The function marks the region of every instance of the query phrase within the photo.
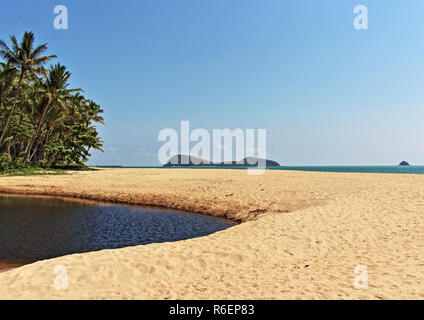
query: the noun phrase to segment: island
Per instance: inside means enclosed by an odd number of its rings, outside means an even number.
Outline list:
[[[264,163],[266,167],[277,167],[281,165],[278,162],[266,159],[257,158],[253,157],[246,157],[240,161],[222,162],[212,162],[193,156],[179,154],[170,158],[167,163],[162,166],[167,167],[190,167],[194,166],[205,167],[251,167],[258,166],[258,162]]]
[[[410,164],[408,162],[404,161],[403,161],[398,165],[401,166],[410,166]]]

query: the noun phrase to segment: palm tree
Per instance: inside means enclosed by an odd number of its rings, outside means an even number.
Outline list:
[[[93,101],[89,99],[88,104],[88,111],[87,113],[89,117],[89,121],[91,122],[92,121],[100,123],[104,125],[104,118],[99,115],[99,114],[103,113],[103,111],[100,106]]]
[[[13,102],[7,119],[0,138],[0,145],[2,143],[6,133],[12,116],[14,112],[23,80],[27,72],[40,72],[43,65],[50,60],[57,57],[55,55],[47,56],[42,55],[47,49],[47,44],[43,44],[34,48],[34,34],[31,32],[25,32],[20,43],[19,43],[14,35],[9,36],[12,43],[12,48],[9,48],[3,40],[0,40],[0,54],[7,62],[9,64],[19,70],[19,78]]]
[[[103,124],[104,120],[100,115],[104,112],[98,104],[78,93],[71,93],[81,89],[71,90],[68,83],[70,74],[65,67],[59,64],[51,67],[47,70],[43,67],[46,62],[56,56],[42,57],[46,48],[45,44],[38,47],[33,47],[34,37],[32,33],[26,32],[19,44],[14,35],[10,37],[12,45],[8,47],[2,40],[0,43],[0,171],[21,166],[24,161],[39,166],[83,165],[90,155],[90,149],[101,150],[103,143],[98,134],[95,123]]]
[[[71,92],[77,91],[81,91],[81,89],[68,89],[69,84],[69,80],[71,73],[67,71],[66,67],[59,63],[51,67],[47,71],[45,77],[46,77],[44,85],[44,103],[35,133],[28,145],[25,152],[25,161],[30,160],[32,155],[31,151],[35,141],[39,135],[45,118],[48,110],[51,105],[61,108],[65,108],[66,100]]]
[[[5,93],[11,85],[16,72],[16,69],[13,67],[8,63],[6,63],[0,62],[0,112],[2,108],[3,97],[5,96]]]

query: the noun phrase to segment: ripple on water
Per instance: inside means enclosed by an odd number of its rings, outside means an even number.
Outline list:
[[[106,204],[51,198],[0,196],[0,266],[18,261],[26,261],[31,262],[75,253],[79,253],[144,244],[175,241],[204,236],[234,226],[234,222],[220,218],[173,210]]]

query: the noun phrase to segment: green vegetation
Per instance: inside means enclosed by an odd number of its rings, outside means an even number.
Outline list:
[[[85,168],[84,164],[90,155],[90,150],[101,150],[102,143],[94,123],[105,124],[101,115],[103,111],[100,106],[91,100],[84,97],[82,89],[69,89],[70,72],[60,62],[45,69],[45,64],[57,57],[53,55],[45,56],[47,45],[34,46],[34,34],[26,31],[19,43],[15,36],[10,36],[11,46],[4,41],[0,39],[0,173],[27,172],[55,172],[61,168]]]
[[[44,168],[32,165],[28,166],[24,166],[14,167],[4,170],[0,171],[0,177],[3,176],[18,176],[39,175],[52,175],[65,174],[67,170],[63,169],[53,168]],[[72,167],[68,169],[74,170],[79,170],[77,169],[86,170],[96,170],[83,166],[85,167]]]

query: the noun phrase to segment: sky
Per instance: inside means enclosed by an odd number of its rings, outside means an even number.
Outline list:
[[[49,54],[55,54],[72,72],[71,85],[76,88],[83,88],[86,96],[100,104],[104,110],[105,126],[98,126],[104,142],[104,152],[94,152],[88,164],[95,165],[158,166],[158,151],[163,142],[157,141],[161,129],[172,128],[179,131],[181,121],[190,121],[191,129],[267,129],[267,157],[284,165],[394,165],[404,160],[417,165],[424,164],[424,2],[420,0],[393,1],[329,0],[89,0],[22,0],[2,3],[0,14],[0,38],[9,43],[9,34],[15,34],[19,39],[26,30],[35,32],[37,44],[48,43]],[[52,11],[56,5],[65,5],[68,10],[68,30],[56,30],[52,24],[56,16]],[[358,4],[368,7],[368,30],[354,29],[354,9]]]

